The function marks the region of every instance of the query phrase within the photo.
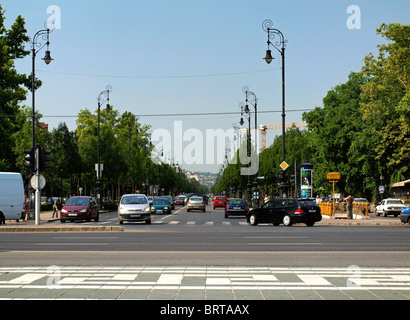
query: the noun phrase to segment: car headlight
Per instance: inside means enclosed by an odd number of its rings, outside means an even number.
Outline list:
[[[87,209],[83,209],[79,212],[84,213],[88,210]]]
[[[63,208],[64,209],[61,209],[62,214],[63,213],[67,213],[67,210]]]
[[[145,212],[149,212],[150,211],[150,207],[149,206],[144,209]]]
[[[168,207],[164,207],[165,210],[168,210]]]

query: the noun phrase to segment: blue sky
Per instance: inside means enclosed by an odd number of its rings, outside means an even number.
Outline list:
[[[51,32],[50,54],[55,60],[47,67],[41,60],[44,52],[39,53],[36,62],[36,74],[44,83],[36,93],[36,106],[50,129],[65,121],[71,130],[75,129],[76,114],[82,109],[96,110],[98,94],[109,84],[113,89],[109,100],[120,113],[128,111],[140,116],[140,122],[152,125],[152,130],[165,129],[172,133],[175,121],[182,121],[183,132],[192,127],[202,131],[209,129],[229,129],[241,119],[238,103],[246,99],[241,87],[246,86],[258,96],[258,111],[275,111],[258,115],[258,124],[281,123],[281,60],[278,51],[272,50],[275,60],[268,66],[263,59],[267,46],[267,33],[261,28],[264,19],[272,19],[275,28],[281,31],[287,40],[286,53],[286,110],[309,109],[322,105],[322,99],[331,88],[346,81],[350,71],[359,71],[366,55],[377,52],[377,45],[384,41],[376,32],[381,23],[396,23],[408,24],[410,20],[410,2],[394,0],[316,1],[215,0],[201,1],[191,0],[83,1],[3,0],[2,5],[6,13],[6,25],[10,26],[18,15],[25,17],[28,34],[32,37],[51,15],[46,9],[54,4],[60,8],[61,28]],[[351,30],[345,25],[350,15],[346,10],[351,4],[360,7],[360,29]],[[170,117],[143,115],[179,114],[200,112],[239,112],[235,115],[189,116]],[[184,159],[174,159],[188,169],[217,171],[220,165],[184,165]],[[16,64],[19,72],[29,74],[31,70],[31,55]],[[301,121],[302,112],[286,112],[286,122]],[[269,145],[279,132],[273,130],[267,136]],[[173,158],[172,146],[164,155]],[[31,106],[31,100],[29,95],[26,105]]]

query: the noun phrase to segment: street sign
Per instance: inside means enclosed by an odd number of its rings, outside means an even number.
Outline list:
[[[331,172],[327,173],[327,180],[340,180],[340,173],[336,172]]]
[[[282,170],[286,170],[289,166],[284,160],[280,165],[280,166]]]
[[[30,184],[33,189],[37,190],[37,175],[33,175],[30,180]],[[39,179],[39,188],[40,190],[43,189],[46,183],[44,176],[43,176],[40,174],[38,175]]]

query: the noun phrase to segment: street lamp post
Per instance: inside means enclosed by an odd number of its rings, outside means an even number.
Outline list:
[[[282,161],[285,161],[285,48],[287,40],[285,40],[283,35],[281,31],[277,29],[272,28],[273,24],[271,20],[265,19],[262,24],[263,30],[268,33],[268,42],[267,40],[268,47],[265,58],[263,58],[266,62],[266,63],[270,64],[274,58],[273,58],[271,53],[270,46],[271,45],[281,54],[282,62]],[[287,193],[288,193],[286,185],[286,175],[284,169],[283,171],[279,176],[283,180],[278,182],[281,184],[279,186],[281,190],[281,197],[287,197]],[[270,39],[274,39],[276,35],[279,36],[279,40],[274,43],[271,42]]]
[[[257,132],[258,134],[257,121],[257,99],[256,94],[249,90],[249,87],[245,86],[242,89],[246,96],[246,103],[245,107],[248,107],[248,101],[254,107],[255,111],[254,117],[255,119],[255,157],[251,157],[257,161],[258,161],[258,149],[257,145],[258,137]],[[259,164],[257,167],[257,172],[256,170],[253,186],[254,186],[253,190],[254,198],[253,196],[254,203],[253,207],[256,208],[259,206],[259,199],[257,199],[256,195],[259,194],[257,177],[257,174],[259,170]],[[248,96],[250,96],[251,100],[248,99]]]
[[[32,42],[32,73],[31,80],[32,102],[32,151],[36,150],[35,133],[36,116],[35,113],[35,61],[36,55],[44,46],[48,46],[47,47],[44,58],[41,59],[48,65],[52,60],[49,49],[49,35],[55,26],[47,20],[44,26],[46,29],[39,30],[34,36]],[[35,217],[35,223],[36,225],[40,224],[40,191],[39,162],[36,158],[33,175],[34,173],[37,177],[37,184],[35,193],[34,206],[30,205],[30,208],[34,207]],[[46,41],[43,45],[37,41],[39,36],[42,36],[42,39]]]
[[[241,106],[241,115],[240,124],[242,125],[244,124],[243,117],[243,113],[247,114],[248,120],[248,124],[247,143],[247,148],[246,146],[248,160],[251,155],[251,140],[250,133],[251,129],[250,125],[251,113],[248,105],[246,104],[244,108],[241,102],[240,104]],[[248,173],[247,190],[247,194],[248,202],[251,203],[251,188],[250,177]]]
[[[112,87],[109,85],[107,85],[105,90],[100,93],[98,97],[98,121],[97,134],[98,138],[97,147],[98,151],[97,152],[97,180],[96,184],[97,202],[98,207],[99,211],[102,208],[101,203],[101,173],[100,152],[100,111],[101,105],[105,102],[107,102],[106,109],[107,113],[110,109],[109,100],[109,94],[112,90]]]

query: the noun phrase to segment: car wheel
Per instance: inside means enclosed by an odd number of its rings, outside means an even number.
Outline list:
[[[225,213],[224,217],[227,218],[230,216],[225,212]]]
[[[310,227],[314,226],[315,222],[309,221],[311,222],[307,222],[306,225]]]
[[[61,224],[62,223],[65,223],[67,221],[64,219],[60,219]]]
[[[123,220],[119,220],[119,224],[122,225],[123,224]]]
[[[384,209],[383,211],[383,217],[386,217],[387,215]]]
[[[279,223],[275,222],[274,221],[273,226],[279,226]]]
[[[258,224],[256,215],[254,214],[252,214],[249,219],[249,221],[250,225],[255,226]]]
[[[146,219],[146,224],[151,224],[151,219],[147,220]]]
[[[292,221],[290,216],[286,214],[283,218],[283,224],[286,226],[290,226],[292,225]]]
[[[203,213],[204,212],[207,210],[203,209]]]
[[[380,216],[380,212],[376,210],[375,212],[376,216]]]
[[[95,222],[98,222],[99,220],[99,213],[97,213],[96,217],[94,219]]]

